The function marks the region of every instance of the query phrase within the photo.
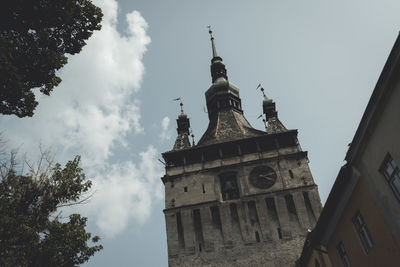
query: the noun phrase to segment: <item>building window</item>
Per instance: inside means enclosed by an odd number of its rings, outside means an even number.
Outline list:
[[[256,242],[260,242],[260,236],[258,232],[259,231],[255,231],[255,234]]]
[[[221,192],[222,194],[223,200],[230,200],[239,198],[239,189],[237,184],[236,173],[230,172],[232,173],[227,173],[220,175]]]
[[[399,168],[389,153],[388,152],[381,166],[380,170],[385,177],[393,191],[396,197],[400,200],[400,173]]]
[[[344,247],[343,243],[340,241],[336,248],[339,255],[339,257],[343,267],[351,267],[351,265],[348,256]]]
[[[282,239],[282,235],[281,228],[278,227],[277,230],[279,239]]]
[[[365,222],[359,211],[358,211],[352,219],[352,221],[356,234],[358,237],[365,253],[368,254],[371,249],[372,249],[373,245],[372,239],[370,235]]]
[[[295,178],[294,177],[292,170],[290,170],[288,171],[291,179]]]

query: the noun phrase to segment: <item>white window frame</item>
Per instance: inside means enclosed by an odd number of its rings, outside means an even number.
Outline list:
[[[398,166],[393,159],[389,153],[388,152],[386,156],[380,167],[380,172],[383,174],[392,190],[397,199],[400,201],[400,170]]]
[[[373,246],[373,241],[366,224],[360,212],[361,211],[357,211],[355,215],[353,216],[352,221],[355,232],[361,244],[361,246],[363,250],[366,255],[372,250]]]
[[[349,258],[342,242],[341,240],[336,247],[341,263],[342,266],[345,267],[351,267],[351,264]]]

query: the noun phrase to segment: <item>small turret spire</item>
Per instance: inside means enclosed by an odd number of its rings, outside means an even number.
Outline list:
[[[181,99],[180,97],[172,100],[175,101],[180,101],[180,112],[181,112],[176,121],[177,121],[177,131],[178,135],[175,142],[173,149],[174,150],[178,150],[187,148],[191,147],[190,140],[189,142],[190,128],[190,123],[189,119],[183,110],[183,104]]]
[[[260,88],[260,89],[263,94],[263,114],[265,115],[265,119],[263,119],[264,124],[266,128],[267,133],[271,134],[274,133],[283,132],[287,130],[283,124],[282,124],[278,118],[277,111],[276,112],[275,102],[267,97],[264,91],[265,91],[263,87],[262,88],[260,83],[257,89]]]

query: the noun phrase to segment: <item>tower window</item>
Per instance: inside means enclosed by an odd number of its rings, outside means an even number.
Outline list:
[[[239,218],[237,210],[237,207],[235,203],[231,203],[230,206],[230,210],[232,221],[233,222],[237,223],[239,222]]]
[[[217,206],[214,206],[210,207],[212,217],[212,221],[215,228],[222,230],[222,225],[220,215],[219,208]]]
[[[292,170],[290,170],[288,171],[291,179],[295,178],[294,177]]]
[[[260,242],[260,236],[258,232],[259,231],[255,231],[255,237],[257,242]]]
[[[249,217],[250,219],[251,225],[253,225],[258,222],[259,222],[258,215],[257,213],[255,201],[249,201],[248,204]]]
[[[193,209],[193,219],[194,223],[195,237],[199,245],[199,250],[201,253],[202,249],[201,244],[205,243],[204,242],[203,232],[200,211],[199,209],[195,209],[194,211]]]
[[[222,193],[223,200],[230,200],[239,198],[239,191],[237,183],[236,174],[234,173],[228,173],[220,175],[221,195]]]
[[[291,196],[290,194],[285,196],[285,200],[288,212],[291,214],[297,215],[296,214],[296,210],[294,202],[292,195]]]
[[[280,228],[277,228],[278,235],[279,239],[282,239],[282,233]]]
[[[316,222],[316,217],[312,208],[311,202],[309,198],[308,192],[303,192],[303,196],[305,203],[306,208],[308,216],[309,219],[313,226]]]
[[[274,198],[266,198],[266,202],[268,210],[268,211],[271,215],[274,220],[278,220],[276,207],[275,204]]]
[[[202,186],[202,193],[205,194],[205,187],[203,183]]]
[[[182,225],[181,214],[179,211],[177,214],[176,212],[177,227],[178,235],[179,247],[181,248],[185,248],[184,237],[183,227]]]
[[[184,187],[184,192],[187,192],[188,190],[187,186]]]

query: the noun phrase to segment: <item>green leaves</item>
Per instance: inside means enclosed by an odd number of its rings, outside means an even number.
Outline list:
[[[71,214],[67,220],[54,216],[59,207],[81,203],[82,194],[90,189],[92,183],[86,180],[85,175],[80,167],[80,157],[77,156],[62,168],[60,164],[55,164],[49,173],[45,172],[37,178],[30,175],[17,175],[12,168],[2,179],[0,183],[0,266],[77,266],[85,262],[98,251],[102,249],[101,245],[88,246],[88,243],[96,243],[100,240],[98,236],[91,238],[91,234],[85,231],[87,219],[77,214]]]
[[[16,0],[3,0],[0,12],[0,114],[13,114],[19,117],[32,116],[37,103],[32,89],[37,88],[44,94],[49,95],[55,86],[59,84],[62,80],[54,73],[67,63],[67,58],[65,54],[75,54],[80,52],[87,40],[95,30],[100,30],[102,15],[101,9],[92,4],[90,0],[64,0],[60,1],[38,0],[34,1]]]

